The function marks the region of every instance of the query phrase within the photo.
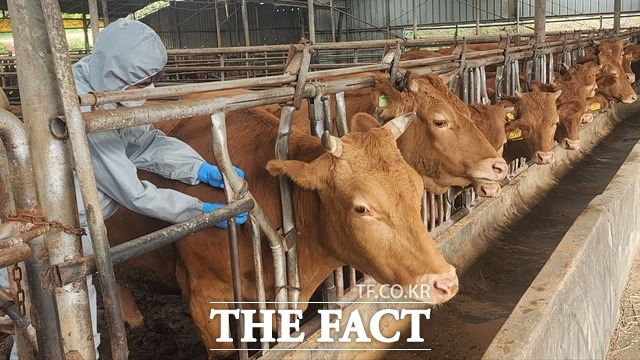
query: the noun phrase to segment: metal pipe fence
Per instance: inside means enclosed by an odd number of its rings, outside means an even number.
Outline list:
[[[100,212],[88,211],[95,256],[78,258],[49,266],[40,261],[34,266],[32,258],[26,262],[28,276],[45,276],[58,288],[98,271],[108,314],[107,319],[114,357],[127,358],[127,346],[113,273],[114,264],[174,242],[185,235],[228,219],[234,299],[239,307],[242,300],[242,278],[239,272],[236,215],[248,210],[254,261],[259,309],[267,309],[264,267],[261,256],[262,239],[266,240],[274,261],[276,310],[298,309],[300,286],[296,250],[297,233],[291,181],[283,176],[279,177],[283,227],[281,233],[275,228],[251,193],[247,183],[234,172],[228,150],[226,132],[226,112],[270,104],[284,104],[274,158],[289,159],[288,146],[295,109],[300,108],[303,98],[309,101],[309,117],[312,133],[317,136],[331,129],[334,119],[338,136],[348,133],[344,92],[374,86],[372,71],[384,71],[392,81],[407,72],[445,72],[457,69],[457,91],[466,103],[490,101],[486,87],[487,67],[496,66],[496,100],[504,93],[511,94],[521,88],[520,67],[526,68],[525,78],[551,79],[555,66],[554,54],[573,61],[584,46],[582,33],[572,40],[565,33],[561,41],[520,45],[521,38],[481,37],[420,40],[402,43],[385,41],[366,42],[357,48],[361,51],[373,49],[379,52],[376,63],[312,71],[314,58],[324,51],[354,51],[351,43],[257,47],[234,49],[196,49],[180,52],[170,52],[171,56],[225,55],[215,61],[227,64],[226,54],[248,54],[240,62],[266,61],[255,57],[257,53],[279,52],[273,61],[282,61],[284,50],[288,53],[278,75],[257,78],[180,85],[122,92],[96,93],[76,97],[70,68],[71,58],[67,55],[57,4],[51,0],[41,0],[46,22],[31,25],[48,29],[50,46],[48,61],[54,64],[60,93],[50,95],[61,103],[65,114],[62,118],[73,146],[73,156],[79,175],[84,203],[100,208],[86,145],[86,133],[201,115],[210,116],[214,158],[224,177],[228,205],[216,211],[110,248]],[[424,193],[422,214],[424,223],[434,237],[474,209],[479,201],[472,189],[450,189],[444,194]],[[51,323],[36,322],[39,350],[52,358],[61,358],[62,342],[56,308],[48,300],[51,294],[37,283],[29,287],[36,316],[49,315]],[[32,148],[24,145],[7,151],[12,177],[11,182],[16,198],[16,208],[38,212],[34,188],[25,179],[36,179],[25,166],[32,158],[27,152],[14,162],[14,155]],[[373,279],[359,275],[355,268],[338,269],[325,282],[325,299],[329,306],[343,306],[357,298],[356,283]],[[108,111],[99,109],[102,104],[144,98],[157,99],[203,91],[239,89],[258,85],[267,89],[203,99],[151,104],[135,108],[120,108]],[[462,50],[454,55],[422,60],[399,61],[402,50],[414,47],[454,45],[460,45]],[[467,51],[467,43],[497,42],[498,49],[474,53]],[[509,180],[527,167],[525,159],[517,159],[509,165]],[[46,246],[41,236],[27,242],[35,255]],[[98,108],[91,113],[80,113],[80,105],[92,105]],[[15,18],[16,26],[29,23],[29,13],[22,13],[27,19]],[[332,118],[330,97],[335,97],[336,117]],[[241,359],[250,357],[245,346],[238,351]],[[637,36],[638,30],[624,32],[621,37]],[[13,125],[0,122],[0,134]],[[0,184],[0,189],[6,194],[8,186]],[[269,344],[262,342],[261,349],[267,351]],[[34,86],[34,80],[28,80],[25,86]]]

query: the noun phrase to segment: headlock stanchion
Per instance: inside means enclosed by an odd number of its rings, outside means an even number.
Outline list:
[[[496,67],[495,102],[520,90],[520,63],[524,61],[526,85],[531,78],[552,81],[556,62],[571,65],[584,53],[584,34],[575,31],[571,40],[565,31],[557,41],[520,43],[520,37],[536,38],[529,35],[463,38],[450,55],[418,60],[400,61],[403,49],[428,46],[449,46],[455,41],[451,37],[420,40],[325,44],[301,44],[244,48],[196,49],[170,51],[174,74],[192,72],[220,73],[220,78],[247,76],[251,72],[282,73],[258,78],[196,83],[130,91],[98,92],[77,96],[70,66],[73,59],[68,53],[58,3],[52,0],[9,0],[21,69],[17,69],[21,81],[25,126],[11,113],[0,109],[0,136],[5,148],[0,157],[0,176],[0,196],[16,199],[14,203],[0,199],[0,266],[25,261],[23,281],[13,285],[12,293],[28,286],[28,298],[13,307],[9,298],[0,290],[0,303],[16,322],[20,355],[27,359],[34,330],[40,356],[49,359],[63,359],[65,352],[76,351],[86,359],[95,358],[84,276],[98,272],[114,359],[125,359],[128,351],[113,269],[113,265],[170,244],[191,233],[228,220],[229,241],[235,306],[242,307],[242,274],[239,266],[237,216],[247,211],[252,240],[258,310],[266,310],[272,300],[276,310],[299,309],[300,281],[296,249],[297,232],[293,204],[293,185],[285,175],[279,177],[282,212],[282,229],[276,229],[253,196],[247,182],[235,174],[227,147],[225,114],[230,111],[271,104],[281,104],[281,118],[275,150],[276,159],[289,160],[289,142],[296,109],[300,109],[305,98],[309,102],[309,117],[312,134],[320,138],[324,131],[335,131],[340,137],[348,133],[345,91],[374,87],[374,71],[394,84],[409,71],[415,74],[456,72],[457,76],[451,83],[465,103],[490,101],[486,85],[487,67]],[[214,211],[110,248],[102,216],[86,139],[87,133],[202,115],[211,117],[214,158],[223,175],[228,204]],[[71,177],[72,161],[76,168],[88,219],[95,255],[81,257],[78,238],[45,224],[2,235],[11,225],[6,222],[12,212],[42,215],[70,226],[78,226]],[[422,204],[423,222],[434,237],[473,209],[477,203],[473,189],[450,189],[443,194],[424,193]],[[325,282],[324,294],[331,307],[342,307],[357,298],[356,283],[373,281],[369,276],[358,280],[356,270],[339,268]],[[246,88],[261,88],[254,92],[101,111],[101,105],[132,100],[174,97],[196,92]],[[273,264],[275,289],[265,289],[265,265],[262,258],[262,240],[270,247]],[[506,182],[527,167],[525,158],[510,163]],[[468,44],[498,42],[495,50],[469,51]],[[353,53],[351,61],[366,60],[370,63],[338,63],[345,59],[338,52]],[[48,153],[63,159],[57,168],[45,162]],[[250,357],[245,343],[239,342],[241,360]],[[80,106],[96,106],[92,113],[80,113]],[[301,330],[316,328],[319,321],[311,320]],[[638,30],[623,32],[619,37],[635,36]],[[219,56],[214,61],[218,66],[204,60],[205,56]],[[321,63],[311,64],[312,54],[317,55]],[[68,139],[73,146],[73,161],[69,155]],[[261,351],[269,350],[269,343],[262,342]],[[252,63],[249,67],[236,66],[237,62]],[[586,35],[601,40],[603,33]],[[243,321],[241,316],[236,326],[242,331]],[[48,191],[47,184],[55,184],[55,191]],[[52,208],[65,212],[48,212]],[[32,328],[26,323],[33,318]],[[24,304],[26,314],[19,311]],[[76,288],[75,293],[64,289]]]

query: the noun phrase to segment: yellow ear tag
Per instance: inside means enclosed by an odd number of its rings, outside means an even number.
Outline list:
[[[507,112],[507,116],[506,114],[508,120],[510,121],[515,120],[515,117],[513,113],[509,112],[508,114]]]
[[[380,95],[378,99],[378,107],[380,108],[384,108],[388,106],[389,106],[389,101],[385,94],[381,95]]]
[[[626,55],[625,53],[625,57],[630,60],[634,57],[633,56],[631,53],[627,53]]]
[[[509,133],[508,139],[513,141],[518,140],[522,140],[523,138],[522,134],[522,130],[518,128],[515,129]]]
[[[589,111],[595,111],[601,109],[601,104],[599,102],[595,102],[591,104],[589,109],[591,110]]]

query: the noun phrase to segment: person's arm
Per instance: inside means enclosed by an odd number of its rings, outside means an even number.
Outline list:
[[[198,199],[171,189],[160,189],[148,181],[142,181],[138,178],[136,165],[129,158],[127,153],[129,149],[116,130],[88,134],[88,138],[97,186],[104,193],[132,211],[172,223],[184,221],[203,213],[203,203]],[[195,163],[194,174],[188,175],[189,169],[176,164],[176,169],[171,173],[193,183],[197,183],[195,172],[200,163]]]
[[[198,171],[205,161],[200,154],[199,154],[187,144],[178,139],[166,136],[162,131],[155,129],[150,125],[144,125],[121,130],[120,135],[124,144],[126,144],[126,155],[137,168],[158,174],[166,178],[177,180],[192,185],[198,184]]]

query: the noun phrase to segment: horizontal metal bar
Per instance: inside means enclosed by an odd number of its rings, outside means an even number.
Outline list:
[[[175,97],[197,92],[202,92],[213,91],[270,85],[279,85],[291,82],[297,80],[295,75],[286,74],[282,75],[261,78],[241,79],[235,80],[190,84],[166,86],[150,89],[129,90],[109,92],[95,92],[79,95],[80,104],[83,106],[97,106],[110,103],[140,99],[149,99],[167,97]]]
[[[188,235],[217,224],[250,210],[254,207],[254,202],[250,197],[236,201],[221,208],[186,221],[129,241],[111,248],[111,257],[113,265],[120,263],[170,244]],[[53,266],[53,280],[59,286],[63,286],[95,272],[96,268],[94,255],[90,255],[82,258],[65,262]]]

